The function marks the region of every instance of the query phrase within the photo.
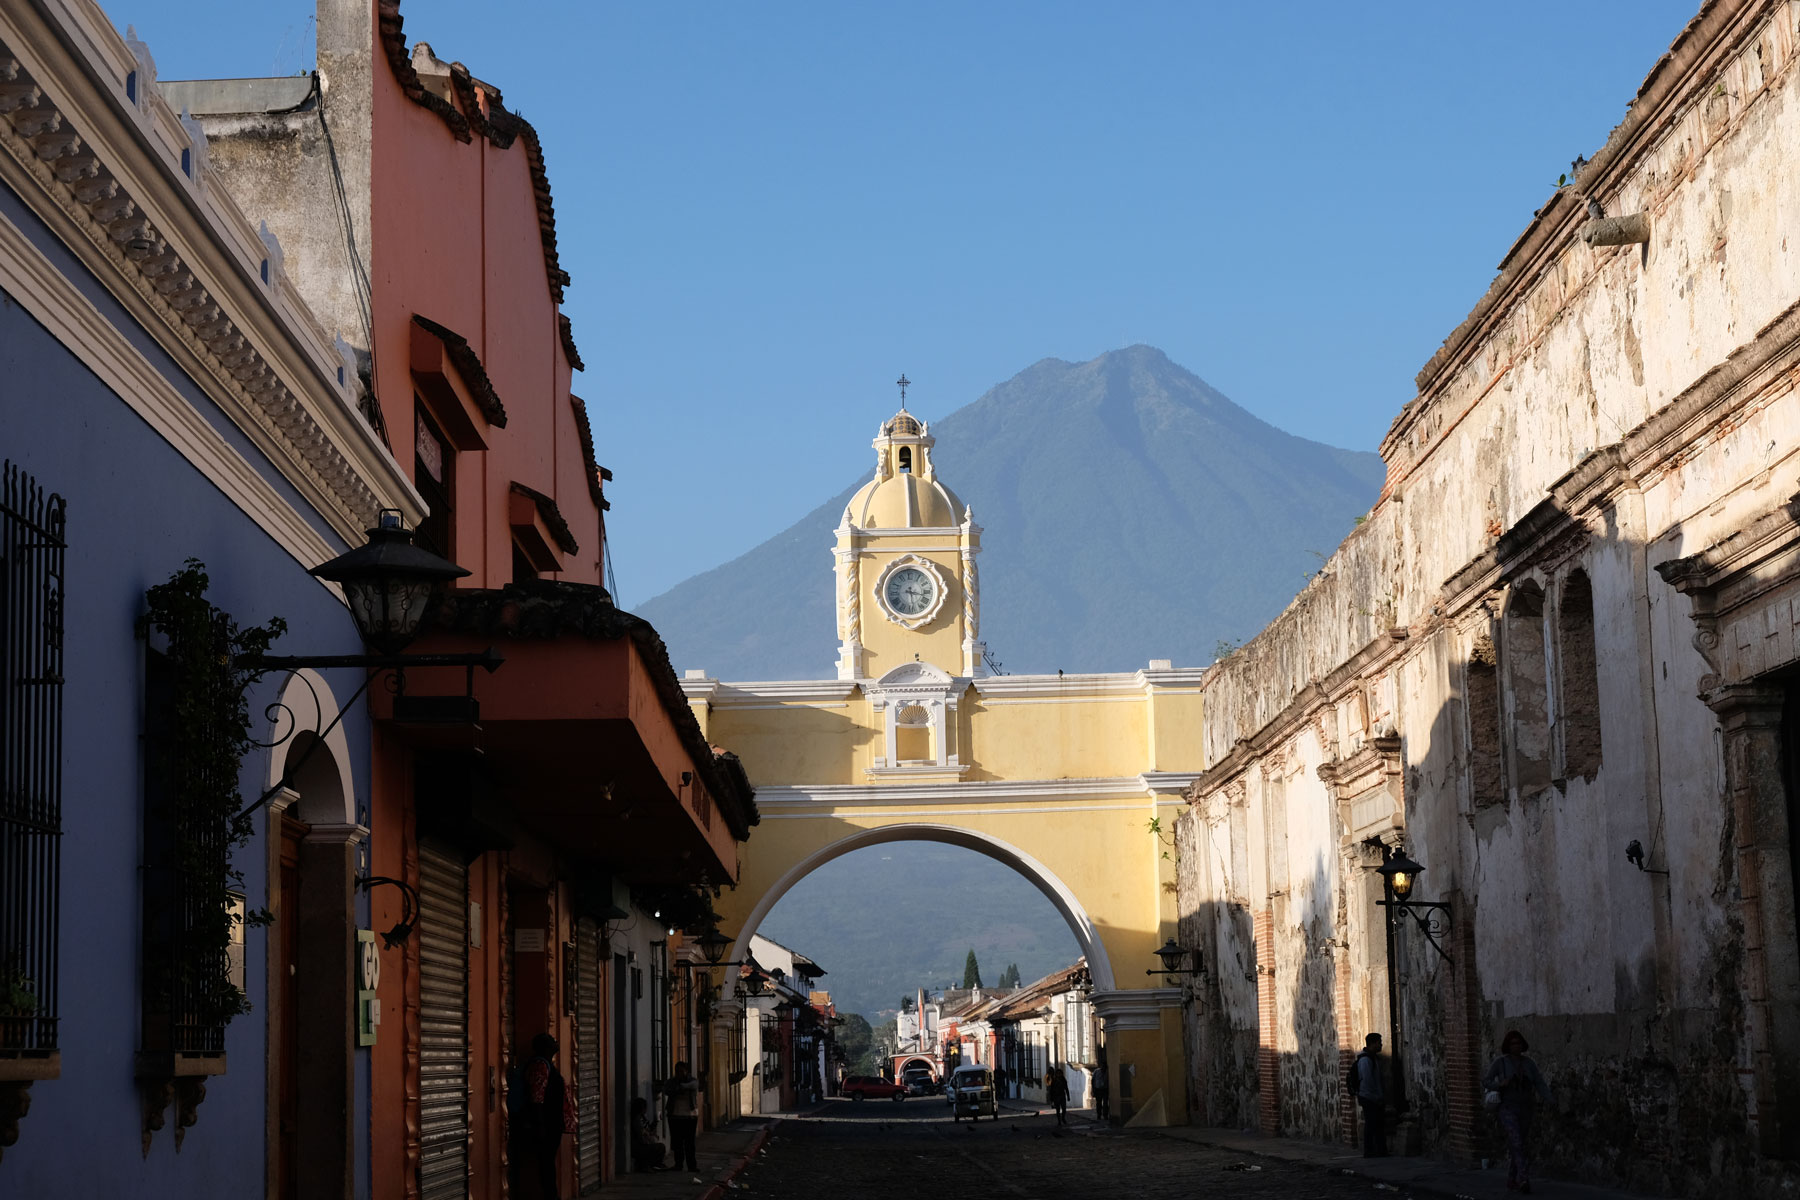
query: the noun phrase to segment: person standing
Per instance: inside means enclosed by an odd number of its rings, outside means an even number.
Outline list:
[[[560,1143],[564,1133],[576,1129],[573,1101],[555,1061],[558,1051],[557,1040],[546,1032],[534,1036],[532,1046],[533,1056],[524,1069],[524,1094],[518,1107],[517,1138],[525,1160],[532,1165],[537,1183],[537,1196],[544,1200],[560,1200],[557,1166]]]
[[[671,1154],[675,1168],[698,1172],[695,1147],[698,1116],[698,1084],[687,1062],[683,1061],[675,1065],[673,1078],[665,1084],[667,1103],[665,1114],[670,1129]]]
[[[1500,1055],[1490,1066],[1483,1079],[1484,1091],[1497,1096],[1497,1115],[1506,1137],[1508,1156],[1508,1189],[1531,1194],[1527,1141],[1537,1100],[1549,1102],[1552,1095],[1535,1063],[1525,1056],[1529,1044],[1518,1030],[1510,1030],[1503,1038]]]
[[[1047,1075],[1046,1090],[1048,1099],[1055,1109],[1059,1126],[1067,1124],[1066,1114],[1069,1098],[1069,1086],[1064,1072],[1057,1068],[1053,1068]]]
[[[1093,1068],[1090,1090],[1096,1121],[1105,1122],[1109,1119],[1109,1082],[1106,1068],[1103,1063]]]
[[[1365,1046],[1355,1059],[1351,1073],[1355,1083],[1355,1092],[1363,1124],[1363,1157],[1383,1157],[1387,1155],[1385,1131],[1385,1094],[1381,1068],[1382,1036],[1378,1033],[1369,1033],[1365,1040]]]

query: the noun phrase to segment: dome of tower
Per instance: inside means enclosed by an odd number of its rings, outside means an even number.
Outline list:
[[[965,507],[952,491],[936,480],[903,473],[868,482],[854,494],[843,515],[848,523],[858,528],[946,528],[959,525],[965,517]]]
[[[910,413],[903,409],[887,422],[884,428],[884,432],[888,437],[907,436],[918,436],[921,432],[920,422]]]

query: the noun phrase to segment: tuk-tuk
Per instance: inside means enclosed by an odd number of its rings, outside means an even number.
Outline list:
[[[975,1064],[958,1067],[953,1073],[947,1086],[955,1120],[959,1121],[965,1114],[976,1120],[984,1114],[997,1120],[997,1102],[992,1073],[987,1066]]]

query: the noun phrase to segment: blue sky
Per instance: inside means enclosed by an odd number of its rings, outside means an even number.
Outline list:
[[[1485,290],[1496,264],[1576,156],[1599,148],[1652,64],[1698,7],[1696,0],[1568,0],[1235,3],[660,3],[403,0],[406,33],[493,83],[540,129],[556,197],[561,261],[575,278],[566,303],[588,368],[575,382],[593,412],[600,460],[615,472],[609,524],[622,603],[630,607],[774,534],[866,471],[869,437],[897,403],[891,380],[905,371],[915,412],[940,417],[1044,356],[1078,360],[1136,342],[1151,343],[1272,424],[1334,444],[1373,450],[1427,358]],[[311,0],[102,0],[116,24],[136,24],[166,78],[288,74],[312,67]]]

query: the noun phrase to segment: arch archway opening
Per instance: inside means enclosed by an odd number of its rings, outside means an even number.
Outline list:
[[[964,828],[924,823],[908,823],[858,831],[812,853],[795,864],[759,897],[737,933],[730,958],[739,962],[747,958],[751,940],[778,902],[801,881],[825,865],[856,850],[902,842],[931,842],[974,851],[1011,869],[1041,893],[1063,919],[1086,961],[1095,988],[1106,992],[1117,987],[1107,950],[1091,917],[1066,883],[1040,861],[1011,844],[987,834]]]

